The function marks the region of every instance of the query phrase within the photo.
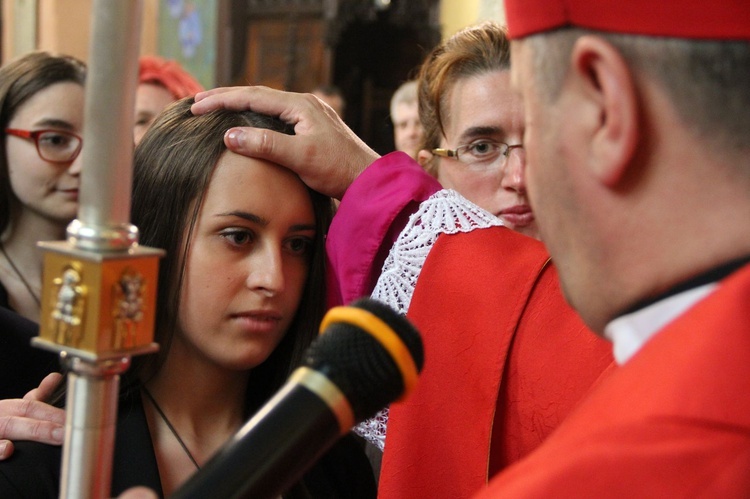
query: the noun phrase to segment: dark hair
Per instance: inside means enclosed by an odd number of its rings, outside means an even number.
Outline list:
[[[135,150],[132,207],[132,222],[139,228],[141,244],[166,250],[167,255],[161,260],[158,286],[155,339],[161,346],[159,355],[135,359],[132,375],[144,382],[160,367],[169,348],[176,325],[187,250],[203,199],[216,165],[226,148],[222,137],[227,129],[238,126],[253,126],[293,134],[293,128],[278,119],[249,111],[218,110],[204,115],[194,115],[189,111],[194,99],[186,98],[170,105],[149,129]],[[252,371],[245,410],[250,414],[278,389],[301,359],[303,353],[314,337],[325,310],[325,237],[332,215],[331,199],[309,189],[316,221],[316,233],[309,273],[299,308],[289,329],[280,343],[267,360]]]
[[[441,136],[445,135],[444,128],[445,111],[451,89],[457,80],[498,70],[506,70],[510,68],[510,45],[505,28],[495,22],[489,21],[462,30],[434,49],[425,60],[420,69],[419,75],[418,104],[420,120],[424,129],[421,149],[431,150],[440,146]],[[436,164],[433,160],[425,169],[436,177]]]
[[[64,82],[73,82],[83,86],[85,82],[86,67],[83,62],[71,56],[59,55],[53,55],[47,52],[32,52],[10,62],[0,69],[0,210],[0,235],[4,232],[10,223],[10,217],[11,201],[14,197],[10,184],[5,141],[6,135],[4,131],[20,107],[29,99],[42,90],[54,84]]]

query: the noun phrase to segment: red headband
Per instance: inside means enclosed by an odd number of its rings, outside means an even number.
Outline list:
[[[202,85],[191,75],[179,65],[176,61],[168,60],[155,56],[142,56],[139,60],[139,83],[156,83],[166,88],[176,100],[193,95],[203,90]]]
[[[516,39],[566,26],[571,26],[609,32],[698,39],[737,40],[750,40],[750,1],[745,0],[517,0],[504,0],[510,39]]]

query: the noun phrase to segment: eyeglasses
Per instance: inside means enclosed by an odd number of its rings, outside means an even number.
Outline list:
[[[437,148],[432,149],[432,153],[442,157],[453,158],[465,164],[483,169],[488,169],[497,166],[504,166],[506,163],[513,149],[523,149],[523,144],[518,144],[510,145],[505,143],[485,139],[481,139],[454,149]]]
[[[7,128],[6,127],[5,132],[6,134],[34,141],[40,158],[51,163],[69,163],[75,160],[78,156],[82,148],[82,138],[71,132],[50,129],[33,131]]]

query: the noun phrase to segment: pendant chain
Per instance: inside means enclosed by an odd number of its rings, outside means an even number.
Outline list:
[[[197,470],[200,470],[200,467],[185,443],[179,435],[175,428],[169,420],[164,412],[144,385],[142,389],[144,393],[150,401],[159,415],[182,448]]]
[[[41,308],[41,302],[39,297],[33,290],[31,286],[9,255],[4,247],[5,246],[0,242],[0,250],[10,265],[13,270],[19,278],[30,294],[38,306]]]

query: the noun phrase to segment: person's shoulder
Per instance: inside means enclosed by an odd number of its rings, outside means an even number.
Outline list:
[[[0,306],[0,327],[9,334],[17,338],[32,338],[38,331],[38,324],[24,317],[12,310],[4,306]]]
[[[467,231],[455,234],[455,239],[459,239],[463,242],[475,241],[479,244],[487,244],[488,242],[510,248],[519,248],[524,251],[532,251],[539,256],[550,257],[544,245],[539,241],[531,237],[524,235],[505,226],[498,225],[490,227],[483,227],[478,230]]]
[[[442,234],[435,244],[430,254],[430,258],[434,260],[440,258],[450,261],[464,261],[468,266],[490,269],[495,266],[505,269],[512,269],[518,272],[536,271],[550,259],[549,253],[540,241],[524,235],[503,226],[484,227],[469,231],[464,231],[448,234]]]
[[[31,339],[37,335],[39,328],[36,323],[8,309],[0,307],[0,399],[21,397],[30,390],[38,386],[39,382],[48,374],[58,369],[59,365],[57,357],[54,353],[36,348],[31,345]]]

